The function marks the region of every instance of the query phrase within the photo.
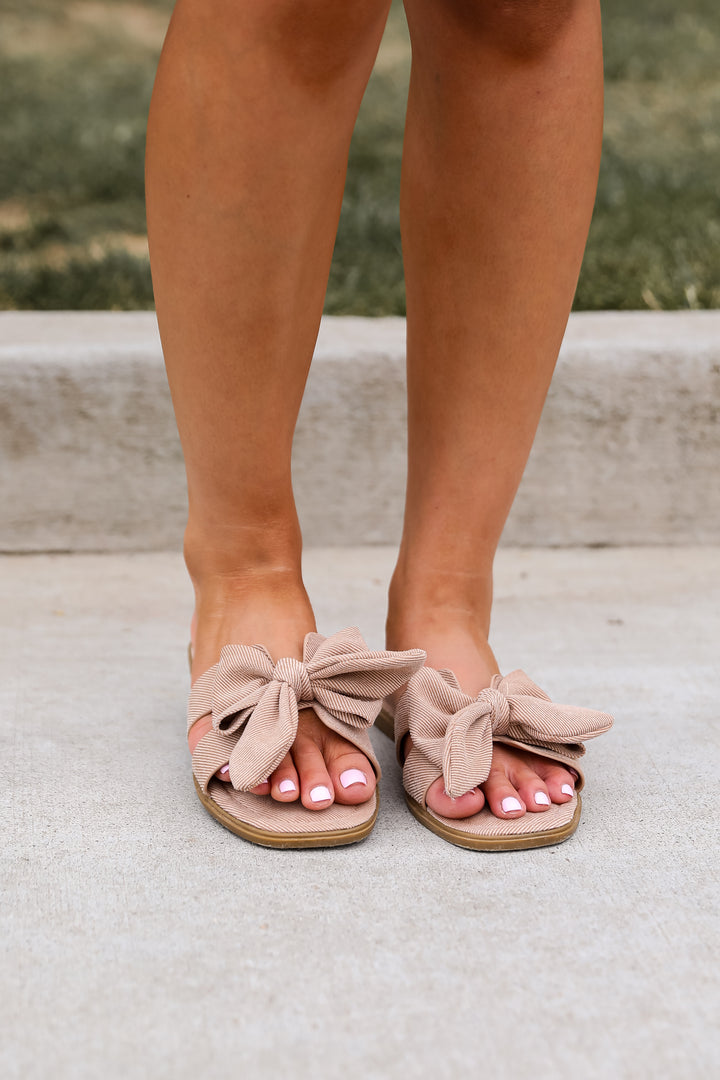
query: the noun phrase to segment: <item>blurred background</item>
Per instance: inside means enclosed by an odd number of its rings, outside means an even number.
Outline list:
[[[140,309],[153,307],[144,214],[143,169],[145,122],[157,62],[173,0],[0,0],[0,309]],[[720,307],[720,6],[716,0],[691,0],[679,9],[675,0],[604,0],[606,91],[605,145],[596,209],[574,309],[695,309]],[[346,191],[326,301],[326,313],[370,315],[405,314],[397,201],[410,50],[402,6],[396,1],[353,138]]]

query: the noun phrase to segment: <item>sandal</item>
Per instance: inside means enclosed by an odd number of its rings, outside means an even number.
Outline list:
[[[449,842],[464,848],[488,851],[535,848],[559,843],[573,835],[579,823],[584,779],[576,760],[586,752],[582,742],[608,730],[614,721],[610,715],[590,709],[556,704],[519,669],[504,677],[496,673],[489,686],[474,698],[463,692],[454,672],[424,667],[412,676],[392,715],[386,704],[378,720],[378,729],[395,740],[408,806],[416,818],[427,828]],[[425,804],[429,786],[442,775],[448,795],[458,797],[484,782],[489,774],[494,741],[527,750],[570,768],[579,778],[572,801],[552,805],[548,811],[512,819],[497,818],[486,806],[476,814],[466,819],[450,819],[435,813]],[[413,745],[404,759],[403,740],[409,732]]]
[[[202,716],[211,715],[213,727],[199,741],[191,757],[195,787],[201,803],[213,817],[232,832],[256,844],[277,848],[298,848],[346,845],[364,839],[374,827],[378,806],[377,791],[367,802],[357,805],[333,804],[321,811],[310,811],[299,803],[280,803],[268,796],[250,794],[250,790],[266,780],[283,759],[295,740],[300,710],[311,706],[324,725],[341,735],[369,758],[378,779],[381,771],[367,734],[381,709],[383,698],[404,684],[424,664],[425,652],[415,649],[402,652],[370,651],[356,628],[349,628],[326,638],[316,633],[308,633],[304,640],[302,661],[287,657],[274,662],[264,646],[228,645],[222,649],[219,662],[199,677],[191,688],[188,709],[188,731]],[[230,783],[219,780],[214,773],[228,763]]]

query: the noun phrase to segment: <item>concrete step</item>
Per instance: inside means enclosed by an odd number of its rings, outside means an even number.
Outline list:
[[[191,785],[184,719],[188,681],[185,653],[191,594],[180,556],[161,553],[0,558],[0,735],[2,923],[3,1076],[20,1080],[187,1080],[239,1070],[243,1078],[382,1080],[473,1075],[504,1080],[511,1077],[686,1080],[717,1075],[717,963],[717,643],[720,638],[720,549],[506,550],[497,559],[494,643],[503,671],[520,666],[556,699],[606,709],[617,717],[614,729],[588,746],[583,816],[577,835],[560,847],[504,854],[463,852],[424,830],[406,809],[393,749],[379,733],[372,734],[383,765],[379,824],[363,845],[329,851],[272,851],[248,845],[216,824],[202,808]],[[324,633],[358,622],[371,646],[382,645],[385,590],[394,552],[377,548],[308,551],[305,577]]]
[[[505,544],[534,546],[708,543],[720,539],[720,424],[720,312],[650,313],[573,314],[528,468],[504,535]],[[185,516],[184,476],[154,313],[6,313],[0,314],[1,501],[0,548],[4,551],[162,549],[179,547]],[[399,535],[405,474],[404,319],[324,318],[296,435],[294,469],[299,510],[308,544],[395,543]],[[507,423],[513,425],[512,402],[507,403]],[[483,423],[483,404],[478,403],[478,424]]]

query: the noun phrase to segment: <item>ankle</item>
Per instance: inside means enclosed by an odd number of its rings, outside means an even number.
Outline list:
[[[316,629],[314,613],[301,576],[292,569],[263,567],[254,571],[228,573],[204,578],[201,582],[194,580],[195,607],[191,622],[191,639],[193,643],[192,681],[218,660],[223,646],[230,644],[262,644],[276,661],[283,655],[301,659],[305,635]]]
[[[488,641],[492,595],[492,572],[466,572],[428,567],[421,573],[409,574],[401,558],[390,585],[386,635],[387,647],[391,649],[423,648],[426,652],[428,666],[438,669],[448,668],[454,672],[466,693],[475,694],[488,685],[499,667]]]
[[[302,586],[301,560],[302,556],[302,544],[300,530],[296,518],[283,517],[259,522],[246,521],[241,525],[225,523],[211,527],[189,520],[184,539],[184,555],[186,566],[196,592],[243,592],[250,588],[262,586],[275,590],[285,588],[293,582]]]
[[[245,524],[242,528],[226,525],[210,531],[191,521],[186,531],[184,550],[186,564],[195,592],[195,608],[191,625],[191,635],[194,645],[193,678],[216,662],[223,646],[230,643],[263,643],[273,656],[290,655],[300,658],[305,634],[315,629],[314,614],[302,579],[300,531],[286,517],[279,521]]]
[[[434,625],[440,630],[451,627],[456,630],[465,628],[474,635],[488,639],[493,591],[492,566],[467,570],[460,567],[433,566],[427,563],[418,569],[404,559],[402,551],[390,583],[388,599],[388,633],[395,635],[417,625]]]

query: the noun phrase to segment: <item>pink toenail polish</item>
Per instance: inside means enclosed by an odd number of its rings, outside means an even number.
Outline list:
[[[327,787],[322,785],[314,788],[310,791],[310,798],[312,802],[319,802],[328,800],[332,798],[332,794]]]
[[[296,786],[294,782],[290,779],[286,779],[281,781],[278,787],[279,792],[283,794],[296,791]]]
[[[507,797],[502,800],[502,806],[503,812],[508,813],[520,810],[522,810],[522,805],[519,800],[513,797]]]
[[[356,768],[352,768],[341,773],[339,778],[343,788],[347,788],[355,784],[367,785],[367,777],[362,771]]]
[[[574,794],[574,790],[572,786],[566,783],[562,785],[561,789],[562,793],[571,796]]]
[[[221,776],[228,776],[229,774],[229,764],[225,764],[227,765],[222,766],[219,772]]]
[[[535,796],[534,796],[536,804],[549,806],[551,803],[549,796],[543,792],[536,792]]]

